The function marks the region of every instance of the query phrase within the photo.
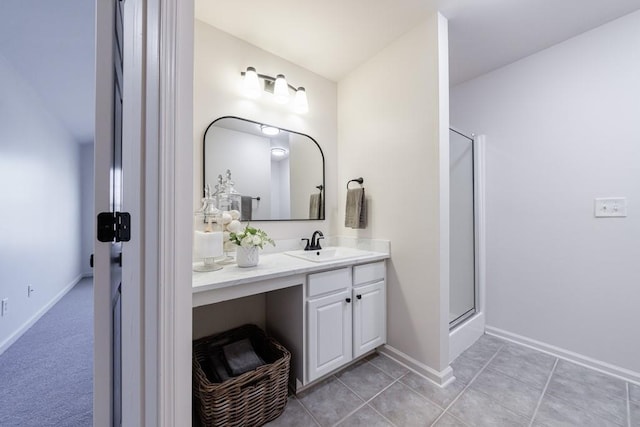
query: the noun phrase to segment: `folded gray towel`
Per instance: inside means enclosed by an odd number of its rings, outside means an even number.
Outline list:
[[[226,345],[223,348],[223,352],[230,372],[233,376],[237,376],[254,369],[265,364],[265,363],[261,357],[257,355],[249,339],[247,338]]]
[[[345,218],[345,227],[348,227],[356,229],[362,229],[367,227],[366,218],[367,220],[365,193],[364,188],[347,189],[346,207]]]
[[[241,220],[244,221],[248,221],[252,220],[252,197],[250,196],[241,196]]]
[[[216,382],[223,382],[231,377],[228,372],[224,362],[224,357],[221,349],[218,348],[214,351],[209,353],[209,360],[211,371]]]
[[[322,204],[322,193],[314,193],[310,195],[309,214],[309,219],[321,219],[322,210],[321,212]]]

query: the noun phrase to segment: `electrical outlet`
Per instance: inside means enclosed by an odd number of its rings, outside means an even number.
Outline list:
[[[26,287],[28,288],[27,291],[28,297],[31,297],[31,294],[36,291],[35,290],[34,287],[30,284]]]
[[[7,315],[8,311],[8,298],[6,298],[2,299],[0,306],[1,304],[0,312],[1,310],[1,316],[3,316]]]
[[[615,197],[613,198],[598,198],[594,199],[594,216],[598,218],[605,217],[627,217],[627,199],[623,197]]]

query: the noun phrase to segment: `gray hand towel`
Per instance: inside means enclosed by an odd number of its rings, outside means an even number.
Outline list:
[[[367,227],[366,218],[366,204],[364,188],[347,189],[346,207],[345,218],[345,227],[349,227],[355,229],[362,229]]]
[[[309,214],[309,219],[321,219],[322,193],[314,193],[310,195]]]
[[[248,221],[252,220],[252,197],[250,196],[241,196],[241,220],[244,221]]]
[[[256,353],[249,339],[246,338],[224,346],[223,351],[229,370],[233,376],[236,376],[254,369],[265,364],[265,363]]]

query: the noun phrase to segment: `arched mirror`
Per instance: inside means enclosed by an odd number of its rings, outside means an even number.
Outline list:
[[[224,177],[229,169],[235,189],[242,199],[242,220],[268,221],[273,220],[312,220],[325,219],[324,202],[325,196],[324,155],[319,145],[314,139],[307,135],[236,117],[223,117],[213,121],[205,130],[203,144],[203,182],[214,191],[220,175]]]

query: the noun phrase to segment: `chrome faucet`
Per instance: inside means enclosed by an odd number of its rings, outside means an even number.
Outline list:
[[[322,231],[316,230],[313,234],[311,240],[304,238],[300,240],[304,240],[308,241],[304,249],[305,251],[316,250],[320,250],[322,249],[320,245],[320,239],[324,238]]]

